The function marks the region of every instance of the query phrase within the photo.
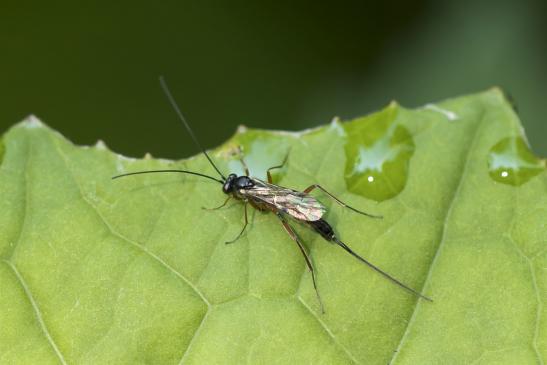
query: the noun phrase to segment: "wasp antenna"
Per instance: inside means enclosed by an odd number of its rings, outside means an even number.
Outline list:
[[[151,173],[182,173],[194,175],[206,178],[213,180],[222,184],[225,182],[223,181],[215,178],[208,175],[186,170],[148,170],[146,171],[140,171],[128,173],[117,175],[112,177],[113,180],[116,179],[123,177],[134,175],[144,174]]]
[[[413,294],[430,302],[434,302],[432,299],[424,295],[412,288],[406,285],[389,274],[365,259],[356,253],[344,243],[337,238],[333,236],[333,241],[345,250],[350,254],[368,266],[388,279],[399,286],[407,290]]]
[[[159,79],[162,89],[179,118],[183,123],[197,147],[203,152],[206,157],[213,167],[222,178],[224,180],[226,180],[225,176],[219,170],[205,150],[201,145],[182,113],[179,107],[171,93],[167,85],[163,76],[160,76]]]

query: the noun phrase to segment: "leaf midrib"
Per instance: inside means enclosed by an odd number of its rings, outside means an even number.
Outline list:
[[[483,106],[481,112],[481,116],[474,129],[472,138],[468,148],[463,151],[467,151],[464,157],[465,162],[464,163],[460,175],[459,173],[460,178],[453,193],[447,208],[446,213],[443,219],[443,224],[441,234],[441,239],[429,268],[426,278],[422,287],[421,292],[428,286],[435,266],[445,241],[448,223],[452,214],[452,210],[454,206],[464,181],[467,174],[467,168],[473,154],[480,130],[484,124],[484,119],[486,112]],[[397,347],[388,363],[391,365],[396,361],[405,343],[406,339],[415,320],[417,314],[422,302],[421,300],[417,300],[411,317],[406,326],[400,341]]]

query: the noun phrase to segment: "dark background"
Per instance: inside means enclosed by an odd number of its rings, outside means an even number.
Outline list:
[[[213,147],[228,138],[241,123],[254,127],[295,130],[326,123],[335,115],[347,118],[366,114],[380,108],[394,98],[409,108],[432,101],[500,86],[514,97],[534,151],[547,156],[547,2],[540,0],[339,1],[328,4],[321,2],[246,1],[80,2],[70,1],[50,2],[32,1],[1,1],[0,10],[0,133],[29,114],[34,114],[78,144],[91,144],[102,138],[113,150],[132,156],[141,156],[147,151],[158,157],[181,158],[197,152],[187,134],[176,119],[159,88],[157,77],[163,73],[205,147]]]

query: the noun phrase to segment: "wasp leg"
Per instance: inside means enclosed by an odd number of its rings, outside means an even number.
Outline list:
[[[228,241],[225,242],[225,244],[230,244],[236,241],[241,237],[245,230],[248,224],[247,205],[247,201],[245,201],[244,206],[244,218],[245,222],[244,225],[242,229],[235,239]]]
[[[303,193],[307,194],[309,193],[316,188],[317,188],[324,192],[325,193],[339,204],[344,207],[349,209],[357,213],[373,218],[382,218],[384,217],[378,215],[374,215],[358,210],[357,209],[350,206],[343,202],[323,188],[323,187],[318,184],[313,184],[304,190]]]
[[[244,168],[244,169],[246,176],[250,176],[250,172],[248,167],[243,158],[243,152],[241,146],[238,146],[237,149],[237,153],[239,157],[239,159]]]
[[[286,155],[284,159],[280,165],[274,166],[267,169],[266,174],[267,172],[267,177],[268,183],[272,184],[273,179],[271,174],[270,171],[274,169],[278,169],[282,168],[285,164],[289,156],[289,155],[290,150]]]
[[[244,168],[246,176],[250,176],[250,172],[248,167],[243,158],[240,158],[240,162],[241,162]]]
[[[297,244],[306,261],[306,264],[311,274],[314,288],[316,293],[316,295],[320,305],[321,311],[323,314],[325,313],[323,304],[317,287],[316,280],[315,272],[310,258],[303,245],[300,241],[296,233],[284,218],[281,214],[276,214],[281,221],[286,231],[289,235]]]
[[[203,210],[211,211],[220,209],[221,208],[225,206],[231,198],[231,196],[229,196],[224,202],[224,203],[217,207],[213,208],[202,207]]]

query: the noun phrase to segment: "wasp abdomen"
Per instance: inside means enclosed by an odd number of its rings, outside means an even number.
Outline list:
[[[319,219],[315,221],[308,221],[307,223],[318,233],[325,239],[330,242],[331,242],[335,234],[333,229],[328,222],[327,222],[323,219]]]

